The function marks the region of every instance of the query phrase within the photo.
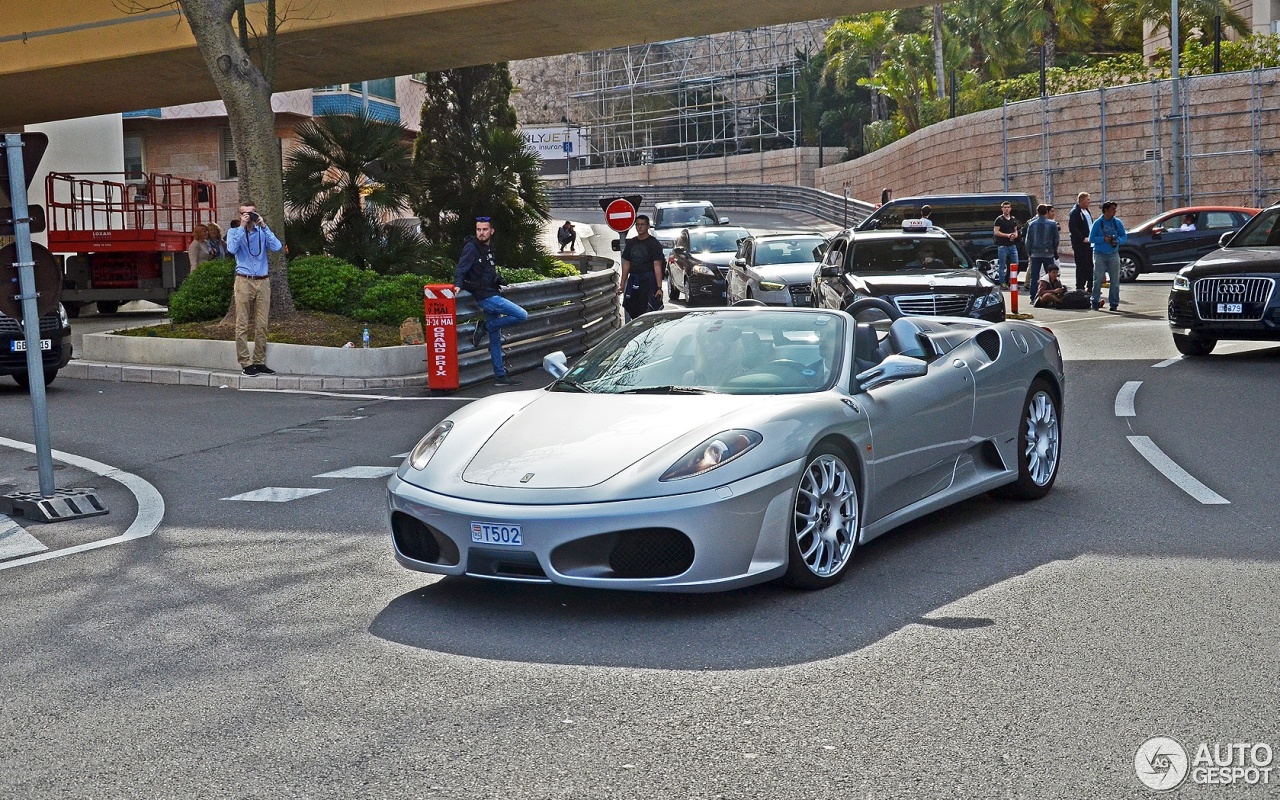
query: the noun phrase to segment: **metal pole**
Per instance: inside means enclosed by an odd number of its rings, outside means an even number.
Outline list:
[[[957,111],[957,79],[956,70],[952,69],[950,76],[950,118],[955,119]]]
[[[13,212],[18,273],[23,315],[22,325],[25,336],[27,371],[31,398],[40,493],[44,497],[52,497],[55,492],[43,364],[40,343],[40,329],[27,197],[22,154],[24,146],[20,134],[5,134],[5,146],[9,175],[9,194]]]
[[[1107,169],[1106,146],[1106,87],[1099,87],[1100,97],[1099,104],[1100,110],[1100,190],[1101,196],[1104,200],[1108,197],[1107,192]]]
[[[1046,88],[1046,49],[1044,45],[1039,46],[1039,91],[1041,97],[1045,97],[1047,93]]]
[[[1008,148],[1008,125],[1007,112],[1008,100],[1002,101],[1002,150],[1003,172],[1003,191],[1009,191],[1009,171]]]
[[[1215,15],[1214,20],[1214,41],[1213,72],[1216,74],[1221,72],[1221,15]]]
[[[361,91],[362,111],[363,115],[367,117],[369,113],[369,102],[368,81],[361,81]]]
[[[1171,152],[1173,201],[1175,205],[1182,205],[1181,189],[1182,185],[1181,140],[1181,117],[1179,79],[1179,0],[1171,0],[1171,18],[1170,23],[1171,45]]]

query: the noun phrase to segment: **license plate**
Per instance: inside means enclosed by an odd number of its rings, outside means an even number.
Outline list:
[[[25,339],[11,341],[11,352],[26,352],[27,348]],[[51,340],[45,339],[40,341],[40,349],[43,351],[47,351],[51,350]]]
[[[1217,313],[1224,314],[1243,314],[1243,308],[1242,304],[1236,303],[1219,303],[1217,306]]]
[[[471,521],[471,539],[473,543],[490,545],[511,546],[523,546],[522,526],[518,524],[505,524]]]

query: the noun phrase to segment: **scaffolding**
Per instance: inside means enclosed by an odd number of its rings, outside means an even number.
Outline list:
[[[817,20],[589,52],[569,91],[568,105],[576,123],[583,127],[588,149],[585,166],[628,166],[722,156],[799,146],[803,135],[797,98],[799,73],[803,66],[796,53],[815,54],[821,49],[830,20]]]

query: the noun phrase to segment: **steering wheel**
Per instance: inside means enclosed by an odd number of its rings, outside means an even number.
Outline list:
[[[808,376],[804,374],[807,368],[802,364],[791,359],[778,359],[768,363],[767,368],[771,373],[784,372],[791,373],[787,376],[780,375],[778,376],[789,380],[793,378],[797,381],[804,384],[812,382],[812,376]],[[775,371],[774,367],[779,367],[783,369]]]
[[[891,321],[902,318],[903,314],[893,304],[882,298],[874,297],[867,297],[856,300],[845,307],[844,311],[854,317],[863,312],[872,309],[882,310]]]

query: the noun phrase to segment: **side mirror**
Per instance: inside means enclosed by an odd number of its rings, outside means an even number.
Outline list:
[[[928,364],[922,360],[902,355],[889,355],[877,366],[858,374],[856,378],[863,391],[868,391],[891,382],[907,378],[923,376],[928,372]]]
[[[746,262],[745,258],[740,257],[736,257],[733,262],[734,265],[738,267],[746,267]]]
[[[729,218],[727,217],[720,217],[718,221],[718,224],[723,225],[725,225],[729,223]]]
[[[1158,237],[1166,232],[1166,228],[1158,226],[1152,228],[1151,232],[1154,237]]]
[[[1236,231],[1232,230],[1223,233],[1218,240],[1218,247],[1226,247],[1235,236]]]
[[[687,252],[686,248],[678,245],[672,246],[672,252],[682,254]]]
[[[543,369],[558,380],[568,373],[567,358],[563,351],[556,351],[545,356],[542,363]]]
[[[612,251],[618,252],[622,249],[620,243],[617,239],[612,239],[610,243]]]
[[[819,276],[822,278],[839,278],[841,274],[841,270],[838,266],[828,265],[823,265],[819,271]]]

